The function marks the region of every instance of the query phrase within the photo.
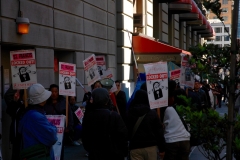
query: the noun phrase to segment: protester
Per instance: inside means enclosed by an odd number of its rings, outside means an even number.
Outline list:
[[[51,84],[49,90],[52,94],[51,95],[48,99],[44,107],[44,109],[47,115],[66,115],[66,98],[61,95],[59,95],[59,86],[55,84]],[[63,146],[64,146],[65,142],[70,142],[72,143],[70,138],[73,133],[73,126],[74,124],[73,119],[73,115],[69,106],[68,109],[68,124],[64,131]],[[61,156],[61,160],[63,160],[64,156],[64,147],[63,148],[62,146]]]
[[[185,160],[189,160],[190,146],[190,134],[186,129],[183,123],[178,114],[173,106],[174,105],[176,100],[175,101],[174,97],[178,97],[174,94],[176,92],[175,88],[176,83],[175,83],[171,81],[169,83],[169,93],[168,107],[162,107],[160,112],[161,114],[161,118],[164,124],[164,128],[165,130],[164,135],[166,143],[165,146],[165,152],[164,159],[162,160],[174,160],[178,159]]]
[[[120,81],[115,81],[116,86],[117,88],[117,92],[116,90],[115,95],[117,106],[120,112],[120,114],[123,119],[124,120],[125,120],[126,114],[126,107],[127,103],[126,96],[125,92],[121,90],[121,85]]]
[[[28,106],[24,115],[20,121],[18,130],[19,132],[22,136],[22,145],[23,147],[21,151],[21,159],[30,159],[39,156],[43,156],[38,158],[40,158],[51,157],[51,160],[55,160],[53,151],[52,146],[57,140],[57,128],[48,121],[45,115],[44,109],[43,109],[47,99],[51,96],[51,92],[48,91],[44,89],[44,87],[40,84],[34,84],[28,88],[28,94],[29,100],[28,102],[29,106]],[[33,153],[37,153],[32,158],[31,155],[33,156]],[[44,152],[46,149],[47,153]],[[42,153],[40,152],[42,149]]]
[[[89,113],[84,115],[82,127],[83,127],[82,134],[82,140],[85,150],[89,152],[89,160],[123,160],[126,155],[127,149],[127,129],[120,115],[115,112],[112,112],[109,110],[107,105],[110,99],[109,94],[107,90],[103,88],[98,88],[93,90],[92,94],[93,102],[92,108]]]
[[[129,143],[130,154],[131,160],[147,159],[152,160],[157,160],[158,155],[158,151],[162,153],[163,151],[164,153],[164,143],[163,128],[159,118],[158,117],[156,111],[150,109],[148,97],[147,92],[141,89],[137,91],[136,90],[135,96],[130,106],[127,118],[127,127],[129,131],[128,138],[129,136],[130,144]]]
[[[210,107],[209,106],[206,94],[201,88],[201,85],[199,81],[197,80],[195,80],[194,89],[194,91],[200,99],[201,103],[201,109],[205,109]]]
[[[12,84],[9,89],[7,91],[4,96],[4,100],[5,100],[7,106],[6,113],[10,115],[12,120],[10,126],[10,141],[12,145],[12,158],[10,159],[15,160],[21,158],[19,157],[19,153],[21,145],[21,136],[18,132],[17,130],[20,119],[20,118],[24,112],[25,108],[23,101],[23,90],[13,90]]]
[[[82,129],[82,125],[80,121],[76,115],[75,112],[75,111],[80,108],[76,105],[76,97],[72,96],[70,96],[69,99],[70,106],[73,116],[74,124],[73,128],[74,126],[74,131],[73,140],[72,144],[77,146],[81,144],[77,141],[81,138]]]

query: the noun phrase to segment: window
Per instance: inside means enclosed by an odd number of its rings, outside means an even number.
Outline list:
[[[228,8],[222,8],[222,12],[228,12]]]
[[[222,28],[220,27],[216,27],[215,29],[215,33],[222,33]]]
[[[229,33],[229,27],[225,27],[224,31],[225,33]]]
[[[224,41],[229,41],[230,40],[229,36],[224,36]]]
[[[223,4],[228,4],[228,0],[223,0],[222,3]]]
[[[215,41],[222,41],[222,36],[216,36]]]
[[[223,16],[223,20],[226,21],[228,20],[228,17],[227,16]]]

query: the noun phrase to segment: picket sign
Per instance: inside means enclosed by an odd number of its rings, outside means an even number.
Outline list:
[[[61,151],[63,146],[64,148],[63,143],[64,127],[66,116],[62,115],[46,115],[46,117],[50,123],[51,123],[57,127],[57,138],[58,138],[57,142],[53,145],[53,149],[55,158],[55,160],[60,160],[61,156]]]

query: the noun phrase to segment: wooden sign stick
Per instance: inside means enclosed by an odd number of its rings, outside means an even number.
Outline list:
[[[69,117],[68,109],[69,105],[68,107],[68,96],[66,96],[66,129],[68,126],[68,115]]]

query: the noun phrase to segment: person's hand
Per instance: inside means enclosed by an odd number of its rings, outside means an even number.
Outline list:
[[[20,97],[20,90],[17,90],[15,94],[14,95],[13,99],[15,100],[13,101],[18,101]]]

